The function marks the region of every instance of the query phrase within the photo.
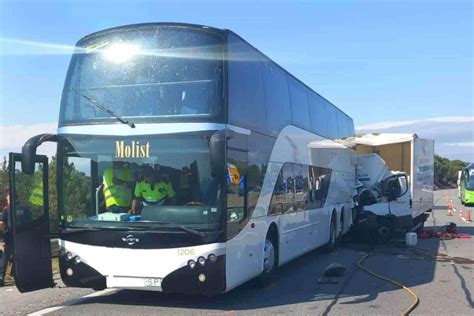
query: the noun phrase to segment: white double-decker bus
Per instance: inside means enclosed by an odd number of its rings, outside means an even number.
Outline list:
[[[257,276],[269,277],[277,267],[313,249],[324,246],[330,251],[352,223],[352,191],[355,181],[355,153],[333,140],[355,134],[352,119],[231,31],[196,25],[164,23],[117,27],[88,35],[79,41],[69,67],[63,92],[57,135],[44,134],[31,138],[24,146],[21,154],[10,154],[10,164],[15,278],[19,291],[26,292],[52,286],[50,237],[57,227],[50,227],[50,217],[58,219],[59,261],[62,280],[68,286],[98,289],[111,288],[138,289],[211,295],[226,292]],[[153,167],[160,179],[173,187],[175,197],[162,204],[142,205],[138,214],[130,215],[125,211],[113,212],[105,208],[103,180],[105,170],[116,163],[130,170],[136,182],[142,180],[145,165]],[[57,142],[57,156],[50,164],[45,156],[36,155],[36,148],[46,141]],[[57,187],[49,190],[56,199],[48,201],[48,182]]]

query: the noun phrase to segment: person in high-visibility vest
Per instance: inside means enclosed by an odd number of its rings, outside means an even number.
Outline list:
[[[143,173],[144,179],[136,183],[134,194],[134,198],[132,203],[132,207],[129,212],[131,214],[137,214],[139,211],[139,203],[142,202],[144,206],[151,205],[161,205],[165,203],[173,204],[175,199],[175,192],[170,181],[167,182],[162,180],[156,179],[158,178],[153,168],[149,166],[144,166]]]
[[[30,194],[28,201],[31,207],[43,207],[43,186],[42,179],[37,176],[35,176],[34,182],[34,186]]]
[[[103,182],[103,191],[105,203],[107,211],[115,213],[127,213],[132,202],[132,190],[135,180],[132,169],[120,161],[114,161],[111,168],[104,169]]]

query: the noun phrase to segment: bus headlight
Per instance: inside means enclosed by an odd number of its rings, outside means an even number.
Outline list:
[[[196,265],[196,262],[193,260],[189,260],[188,262],[188,266],[192,269],[194,269]]]
[[[76,256],[74,259],[75,263],[77,264],[81,263],[81,260],[79,256]]]
[[[73,271],[71,268],[67,268],[69,269],[66,269],[66,273],[68,276],[72,276],[74,272]]]
[[[198,258],[198,261],[201,266],[204,266],[206,261],[206,260],[205,258],[201,256],[201,257]]]
[[[199,274],[198,278],[200,282],[205,282],[206,278],[206,275],[204,274]]]
[[[69,260],[70,260],[74,257],[72,253],[71,252],[67,252],[66,254],[66,258]]]
[[[217,256],[215,254],[211,254],[208,256],[208,260],[213,263],[217,261]]]

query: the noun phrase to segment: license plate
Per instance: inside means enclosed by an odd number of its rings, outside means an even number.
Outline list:
[[[160,278],[145,278],[144,281],[144,286],[147,287],[161,287],[161,283],[162,279]]]

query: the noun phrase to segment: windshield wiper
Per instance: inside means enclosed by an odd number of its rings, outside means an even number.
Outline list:
[[[137,230],[141,231],[146,229],[141,227],[123,226],[102,226],[82,225],[70,225],[66,227],[66,229],[70,229],[76,231],[91,231],[112,230],[117,230],[122,231],[127,230],[125,231],[133,230]]]
[[[89,96],[78,91],[79,90],[72,89],[73,91],[90,102],[90,104],[95,106],[96,107],[109,114],[115,118],[120,122],[129,126],[132,128],[136,128],[134,123],[124,119],[120,116],[100,103],[96,100]]]
[[[161,228],[166,227],[164,228],[169,228],[174,229],[172,228],[177,228],[181,230],[200,237],[202,238],[206,236],[206,234],[194,229],[181,225],[171,222],[155,222],[155,224],[160,224],[160,226],[151,226],[152,229]]]

